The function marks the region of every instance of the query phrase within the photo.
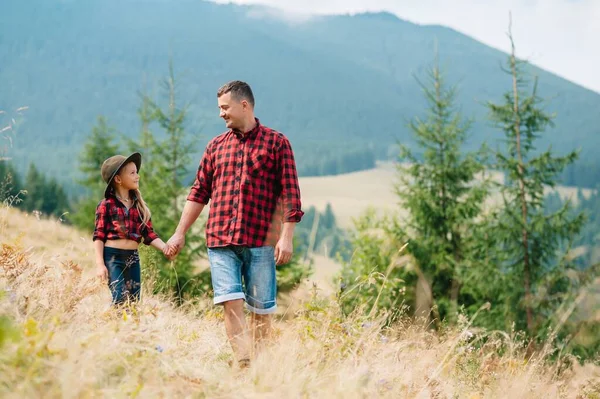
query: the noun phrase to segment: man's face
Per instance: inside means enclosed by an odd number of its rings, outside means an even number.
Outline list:
[[[228,129],[242,129],[245,115],[246,111],[247,112],[249,104],[246,100],[239,101],[232,97],[231,92],[228,92],[218,97],[218,105],[220,112],[220,116],[225,122]]]

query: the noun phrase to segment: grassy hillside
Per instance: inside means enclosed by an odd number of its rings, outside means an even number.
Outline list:
[[[203,302],[178,308],[148,293],[152,281],[146,280],[142,304],[129,314],[110,311],[108,289],[91,279],[90,242],[58,222],[41,220],[0,207],[0,396],[7,398],[36,397],[212,397],[298,397],[481,398],[593,398],[600,395],[600,368],[589,365],[564,368],[562,362],[553,365],[545,361],[547,353],[541,352],[526,361],[523,348],[517,338],[471,329],[465,319],[457,330],[435,335],[407,320],[384,330],[375,319],[341,318],[334,301],[326,297],[316,297],[301,305],[292,317],[275,322],[276,336],[273,344],[259,355],[252,367],[244,372],[231,369],[228,363],[231,358],[219,310]],[[488,343],[477,349],[477,342],[486,337]]]
[[[0,110],[6,111],[5,119],[13,116],[16,107],[29,106],[15,134],[13,156],[22,171],[31,160],[50,175],[68,183],[77,168],[76,156],[97,115],[104,114],[122,133],[137,134],[139,126],[136,110],[140,103],[138,93],[143,90],[156,99],[161,95],[159,80],[166,75],[170,55],[180,76],[180,105],[189,103],[189,132],[205,141],[224,130],[216,111],[215,91],[223,82],[236,78],[250,81],[257,95],[257,113],[265,123],[286,133],[293,142],[301,170],[354,151],[370,151],[381,158],[387,155],[389,146],[397,141],[410,142],[406,121],[424,113],[422,95],[413,75],[421,76],[433,59],[436,45],[449,82],[461,85],[458,100],[465,115],[476,119],[470,146],[487,140],[493,146],[500,133],[490,130],[483,101],[499,100],[512,83],[500,69],[505,55],[453,30],[439,26],[420,26],[384,13],[319,17],[292,24],[266,8],[216,4],[193,0],[172,1],[154,0],[27,1],[9,0],[3,8],[3,22],[0,26]],[[539,143],[563,150],[583,146],[584,157],[593,158],[600,141],[600,95],[534,67],[531,72],[540,76],[540,94],[552,100],[548,108],[558,112],[557,126]]]

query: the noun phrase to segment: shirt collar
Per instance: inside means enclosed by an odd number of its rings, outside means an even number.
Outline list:
[[[111,188],[110,192],[109,193],[109,197],[113,199],[117,204],[120,204],[124,206],[118,199],[116,196],[116,194],[115,190]],[[137,196],[136,192],[134,190],[130,190],[129,192],[129,196],[132,201],[132,204],[135,204],[138,199]]]
[[[237,130],[231,130],[232,133],[239,139],[247,140],[247,139],[252,137],[256,135],[261,129],[261,125],[259,119],[255,117],[256,125],[253,129],[249,131],[244,134]]]

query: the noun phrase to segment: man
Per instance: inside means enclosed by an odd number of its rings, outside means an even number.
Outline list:
[[[229,130],[210,141],[200,162],[196,178],[188,197],[175,233],[167,243],[174,249],[168,254],[172,256],[184,246],[186,233],[210,199],[211,203],[206,229],[206,235],[215,304],[223,304],[226,331],[235,354],[241,367],[245,367],[250,363],[251,341],[243,310],[244,302],[251,313],[251,332],[257,344],[268,338],[271,327],[271,316],[276,310],[276,266],[289,262],[292,256],[294,226],[303,216],[296,166],[291,145],[284,135],[261,124],[254,114],[254,97],[249,84],[239,81],[232,81],[221,87],[217,93],[220,115]]]

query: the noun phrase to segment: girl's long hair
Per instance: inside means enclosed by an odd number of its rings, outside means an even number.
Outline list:
[[[137,190],[131,190],[135,195],[137,198],[136,205],[135,205],[141,217],[143,225],[147,225],[151,217],[151,212],[149,208],[143,199],[141,193],[139,189],[135,189]]]
[[[134,194],[137,199],[135,206],[139,213],[142,220],[143,225],[147,225],[150,220],[151,216],[151,212],[149,208],[143,199],[143,198],[139,189],[130,190],[130,199]],[[112,192],[116,194],[116,190],[113,182]]]

